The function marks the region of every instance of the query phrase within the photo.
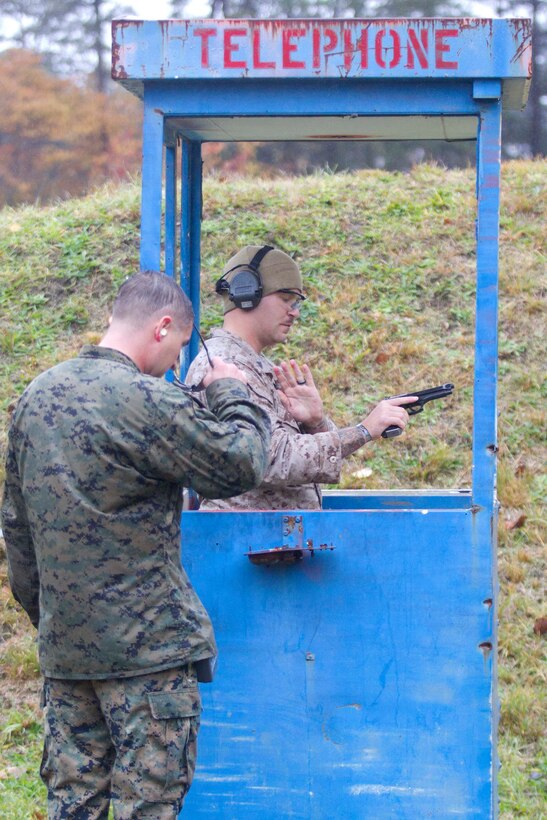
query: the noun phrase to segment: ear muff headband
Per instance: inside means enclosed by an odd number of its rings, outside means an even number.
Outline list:
[[[259,271],[259,265],[268,252],[274,250],[272,246],[265,245],[256,253],[248,264],[237,265],[229,270],[217,281],[215,288],[217,294],[226,294],[236,307],[246,310],[254,309],[259,304],[262,297],[263,287]],[[233,271],[238,271],[229,282],[225,277]]]

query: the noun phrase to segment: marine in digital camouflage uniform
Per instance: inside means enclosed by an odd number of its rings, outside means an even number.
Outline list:
[[[292,360],[276,366],[262,352],[274,344],[285,342],[292,326],[300,312],[300,304],[304,297],[301,273],[295,261],[282,251],[266,246],[251,245],[244,248],[229,260],[216,287],[224,306],[224,327],[214,330],[206,345],[210,353],[234,363],[246,374],[251,395],[268,413],[272,430],[269,465],[260,487],[230,498],[203,499],[201,509],[242,510],[263,509],[321,509],[321,483],[335,483],[339,480],[343,459],[368,442],[379,438],[384,429],[392,423],[405,428],[408,416],[401,405],[413,399],[388,399],[381,402],[356,426],[340,429],[324,414],[323,405],[309,368]],[[190,385],[199,385],[207,368],[207,360],[203,350],[191,365],[185,381]]]
[[[107,819],[111,798],[116,818],[176,818],[193,777],[201,706],[195,664],[217,654],[212,625],[180,563],[180,522],[183,486],[208,497],[231,496],[259,485],[266,467],[270,435],[267,415],[250,400],[244,377],[236,367],[216,359],[204,378],[207,408],[186,391],[161,378],[190,337],[193,317],[189,301],[169,277],[149,272],[133,276],[120,288],[109,329],[99,345],[84,347],[78,356],[41,374],[25,391],[16,408],[9,435],[2,517],[11,590],[38,630],[39,661],[44,678],[45,743],[41,774],[48,787],[49,818]]]

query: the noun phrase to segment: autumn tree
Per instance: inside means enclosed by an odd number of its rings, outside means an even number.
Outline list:
[[[38,55],[20,48],[0,53],[0,98],[2,102],[0,125],[0,206],[32,201],[46,201],[50,199],[82,194],[91,187],[111,178],[121,178],[140,169],[140,154],[141,106],[138,101],[120,88],[107,95],[79,87],[72,81],[53,76],[43,65]],[[103,133],[107,135],[108,151],[104,146]]]
[[[0,0],[0,20],[3,24],[1,38],[17,46],[39,52],[52,72],[65,76],[86,77],[97,91],[105,92],[109,83],[110,71],[110,53],[109,28],[111,20],[135,14],[131,6],[110,0]]]

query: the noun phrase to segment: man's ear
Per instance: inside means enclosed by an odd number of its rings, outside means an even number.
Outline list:
[[[172,323],[172,316],[166,315],[160,318],[156,323],[154,327],[154,337],[156,341],[160,342],[162,338],[166,337],[168,333],[170,327]]]

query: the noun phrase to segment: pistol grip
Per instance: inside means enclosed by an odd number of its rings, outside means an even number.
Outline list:
[[[399,427],[395,425],[390,425],[381,434],[383,438],[391,438],[396,437],[402,434],[403,430]]]

